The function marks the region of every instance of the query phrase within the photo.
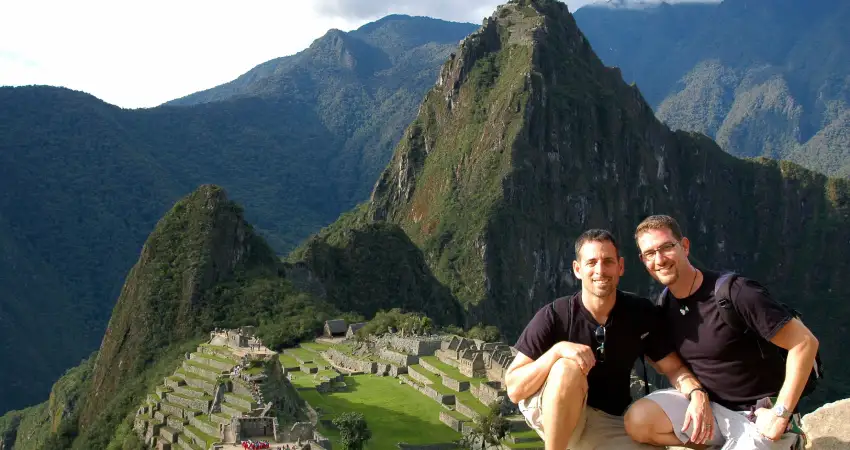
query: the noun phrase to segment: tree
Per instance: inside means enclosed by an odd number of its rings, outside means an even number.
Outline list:
[[[467,338],[481,340],[485,342],[496,342],[500,340],[500,332],[497,327],[491,325],[485,326],[480,323],[472,328],[465,334]]]
[[[509,429],[509,423],[501,413],[501,404],[498,402],[493,402],[489,407],[488,414],[475,418],[474,425],[468,434],[464,438],[464,445],[471,450],[476,442],[480,442],[480,449],[485,450],[488,445],[499,445],[501,441],[506,435]]]
[[[355,412],[346,412],[334,418],[332,422],[339,430],[343,448],[346,450],[362,450],[365,444],[372,436],[365,419],[362,414]]]

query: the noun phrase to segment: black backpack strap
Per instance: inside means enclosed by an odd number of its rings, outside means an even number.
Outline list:
[[[714,294],[715,300],[718,304],[721,317],[728,326],[739,333],[747,333],[749,329],[737,309],[732,294],[732,288],[739,275],[733,272],[727,272],[722,274],[717,280],[715,284]]]

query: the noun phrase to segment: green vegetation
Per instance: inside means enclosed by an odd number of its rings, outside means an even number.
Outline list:
[[[436,279],[427,265],[423,255],[401,228],[387,223],[363,224],[365,210],[361,207],[311,238],[289,256],[288,262],[303,264],[322,281],[329,300],[339,307],[353,310],[370,317],[382,310],[397,308],[407,311],[418,311],[439,324],[462,324],[464,314],[461,306],[446,288]],[[353,229],[345,227],[354,223]],[[355,215],[361,219],[354,220]]]
[[[373,432],[372,438],[365,448],[375,450],[395,447],[398,442],[418,444],[453,442],[460,438],[460,434],[452,430],[439,421],[439,414],[443,409],[433,400],[389,377],[375,377],[367,375],[346,376],[344,380],[348,387],[345,391],[326,394],[320,394],[313,389],[298,390],[299,395],[321,413],[323,419],[336,417],[344,412],[359,412],[364,416]],[[341,445],[340,436],[336,430],[321,427],[320,431],[331,439],[335,447]]]
[[[367,424],[365,419],[361,413],[353,412],[345,412],[335,417],[332,422],[334,426],[338,429],[342,446],[344,450],[362,450],[366,444],[372,437],[372,433]]]
[[[506,435],[509,429],[509,423],[501,414],[500,404],[494,402],[494,404],[484,408],[485,413],[475,419],[473,427],[469,434],[465,436],[466,446],[472,450],[475,440],[479,441],[480,449],[484,450],[489,446],[494,445],[498,445]]]
[[[471,339],[476,339],[488,342],[497,342],[501,340],[501,334],[497,326],[489,325],[484,325],[479,323],[479,324],[473,327],[465,333],[465,336]]]
[[[408,333],[412,333],[420,335],[429,333],[433,331],[433,324],[431,319],[420,313],[412,312],[406,313],[397,307],[389,311],[379,311],[375,314],[374,318],[364,325],[361,329],[357,331],[357,335],[362,338],[370,335],[381,336],[385,334],[390,330],[394,330],[399,331],[404,330]]]

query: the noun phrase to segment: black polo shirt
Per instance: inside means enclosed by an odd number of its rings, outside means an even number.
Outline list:
[[[674,351],[663,333],[659,333],[659,316],[649,300],[618,290],[615,304],[606,323],[605,361],[596,363],[588,375],[588,405],[613,415],[622,415],[631,401],[630,390],[630,375],[636,359],[645,354],[656,362]],[[515,346],[517,350],[535,361],[558,342],[567,341],[586,345],[594,349],[598,347],[595,331],[599,325],[582,303],[579,292],[570,297],[560,298],[540,309],[526,327]]]
[[[715,283],[721,274],[703,270],[704,279],[699,288],[688,298],[677,299],[668,293],[660,309],[670,340],[685,362],[708,392],[712,400],[733,410],[747,410],[760,399],[777,395],[783,383],[785,375],[785,363],[774,345],[768,342],[792,317],[789,311],[773,299],[765,288],[754,281],[739,277],[735,280],[731,290],[738,312],[751,331],[744,334],[735,331],[724,322],[714,295]]]

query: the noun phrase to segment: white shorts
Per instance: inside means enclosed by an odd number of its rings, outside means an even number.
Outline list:
[[[594,408],[586,406],[586,396],[579,420],[568,444],[567,449],[572,450],[642,450],[655,449],[656,447],[638,443],[632,440],[625,431],[624,420],[623,416],[614,416]],[[518,405],[520,410],[529,426],[539,434],[545,442],[543,423],[542,393],[546,387],[545,383],[540,390],[528,398],[520,401]]]
[[[792,433],[785,433],[779,441],[771,441],[760,434],[754,424],[747,419],[746,412],[734,411],[711,401],[711,406],[715,421],[715,438],[710,442],[711,448],[722,448],[722,450],[789,450],[796,444],[799,435]],[[675,434],[683,443],[688,442],[693,431],[693,424],[685,432],[681,431],[689,402],[685,396],[674,389],[665,389],[652,392],[644,398],[654,401],[662,408],[672,423]]]

